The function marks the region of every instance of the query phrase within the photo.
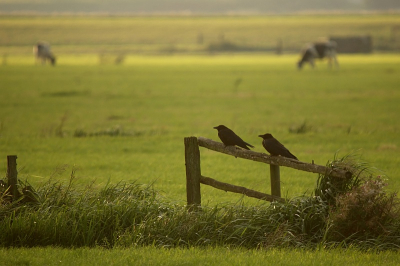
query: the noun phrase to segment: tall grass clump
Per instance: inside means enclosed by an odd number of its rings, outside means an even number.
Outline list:
[[[25,247],[52,245],[67,247],[93,246],[98,245],[108,247],[112,247],[118,231],[122,231],[134,223],[140,223],[155,209],[159,209],[160,205],[156,203],[156,192],[149,186],[145,186],[134,183],[108,185],[104,188],[99,190],[93,188],[93,184],[85,187],[74,185],[75,173],[73,169],[69,184],[50,181],[35,190],[30,189],[31,194],[35,195],[35,200],[30,200],[24,192],[18,201],[10,202],[7,198],[7,191],[3,191],[0,207],[0,242],[2,246],[27,246]],[[25,184],[20,184],[25,186],[20,190],[25,191],[29,186]]]
[[[375,178],[370,178],[364,182],[359,186],[353,188],[349,191],[337,197],[336,205],[330,212],[328,217],[330,226],[329,240],[340,240],[344,238],[347,240],[364,240],[389,237],[391,236],[398,237],[398,229],[392,226],[399,222],[399,202],[396,193],[387,193],[384,189],[386,185],[385,180],[379,176]],[[396,242],[400,242],[398,239]]]
[[[354,156],[349,155],[341,158],[337,158],[335,154],[334,161],[329,161],[326,165],[327,169],[342,169],[347,171],[346,177],[342,179],[332,177],[327,173],[323,174],[319,174],[315,191],[314,192],[315,196],[320,197],[324,201],[331,205],[335,204],[336,200],[338,196],[345,193],[355,187],[360,186],[362,180],[371,175],[371,169],[366,163],[357,161]]]
[[[70,181],[66,184],[50,180],[34,190],[27,182],[21,182],[19,187],[21,196],[17,201],[11,202],[5,185],[1,187],[0,208],[0,246],[5,247],[27,247],[53,245],[64,247],[100,246],[109,248],[116,247],[148,246],[167,247],[188,247],[225,246],[251,248],[313,248],[335,246],[358,246],[362,248],[396,249],[400,248],[400,215],[397,194],[385,191],[386,182],[381,176],[375,177],[367,164],[359,163],[350,156],[328,162],[328,168],[342,168],[350,173],[344,179],[333,179],[328,175],[320,175],[313,195],[305,195],[281,202],[264,203],[254,206],[248,206],[240,203],[206,207],[190,212],[184,204],[174,203],[164,198],[149,185],[130,183],[107,184],[103,189],[95,188],[93,184],[84,187],[75,184],[75,171],[72,170]]]
[[[340,168],[348,171],[352,175],[348,175],[343,179],[334,179],[328,175],[320,175],[317,184],[314,194],[328,204],[329,208],[329,212],[326,221],[327,230],[325,235],[326,241],[337,242],[348,244],[358,243],[368,247],[373,243],[375,245],[399,247],[400,243],[399,237],[400,207],[397,193],[386,191],[387,183],[384,177],[375,174],[372,168],[365,163],[357,161],[354,156],[346,156],[342,158],[335,158],[332,162],[328,162],[327,166],[331,168]]]

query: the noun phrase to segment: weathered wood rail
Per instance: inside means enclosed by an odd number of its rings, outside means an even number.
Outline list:
[[[189,207],[196,205],[200,207],[201,203],[200,183],[207,185],[226,191],[243,194],[247,196],[269,201],[285,201],[281,198],[280,183],[280,166],[288,167],[299,170],[314,173],[329,175],[336,178],[349,178],[352,174],[348,171],[341,169],[330,168],[312,163],[303,162],[288,158],[277,156],[272,156],[262,153],[242,149],[231,146],[225,146],[224,144],[202,137],[184,137],[185,151],[186,177],[187,197],[187,202]],[[271,195],[249,189],[243,187],[225,183],[201,175],[200,158],[200,152],[199,147],[202,147],[229,155],[258,162],[266,163],[270,165]]]

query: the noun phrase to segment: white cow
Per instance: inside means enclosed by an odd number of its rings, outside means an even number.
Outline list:
[[[299,69],[301,69],[303,65],[303,64],[308,62],[313,68],[315,65],[314,60],[318,58],[321,59],[326,58],[324,57],[328,58],[328,63],[331,68],[332,66],[332,60],[338,68],[339,64],[336,57],[336,49],[337,45],[336,42],[332,41],[325,41],[323,42],[318,42],[310,44],[308,44],[302,52],[302,56],[301,60],[297,64]]]
[[[45,64],[47,60],[54,66],[56,62],[56,59],[50,48],[50,45],[47,43],[43,42],[39,42],[33,47],[33,51],[36,58],[37,62],[42,62],[40,63]]]

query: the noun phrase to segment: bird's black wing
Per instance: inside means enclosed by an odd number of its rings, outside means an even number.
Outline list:
[[[222,142],[227,146],[234,146],[236,145],[245,149],[249,150],[250,149],[246,146],[255,147],[250,144],[249,144],[244,141],[230,129],[219,130],[218,134]]]
[[[266,139],[263,141],[263,145],[266,150],[272,155],[280,155],[284,157],[296,159],[297,160],[296,156],[295,156],[282,144],[277,140],[274,138],[270,138],[272,139]]]

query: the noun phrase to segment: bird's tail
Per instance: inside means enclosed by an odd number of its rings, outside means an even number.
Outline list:
[[[254,146],[250,144],[245,142],[246,145],[252,148],[254,148]]]
[[[297,160],[299,159],[291,153],[290,152],[288,153],[292,156],[290,158]]]

